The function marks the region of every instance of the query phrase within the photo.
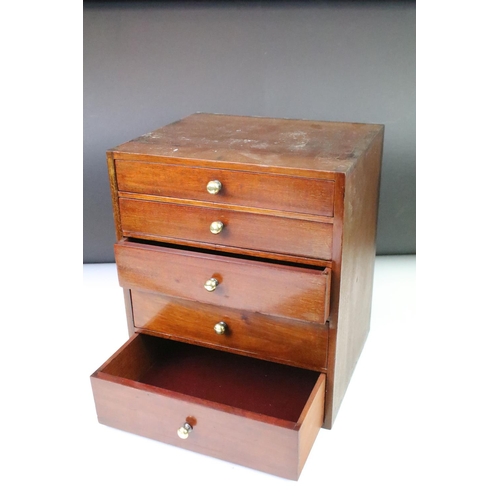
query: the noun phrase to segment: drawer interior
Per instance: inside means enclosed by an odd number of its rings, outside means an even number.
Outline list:
[[[252,262],[265,263],[293,268],[304,269],[308,269],[323,272],[327,271],[326,261],[315,261],[308,259],[310,262],[319,262],[315,264],[285,260],[278,258],[261,257],[254,255],[239,254],[220,250],[209,249],[200,247],[176,244],[131,237],[127,237],[122,239],[118,244],[135,244],[146,245],[152,248],[162,248],[166,250],[170,250],[186,252],[196,255],[209,257],[214,256],[231,258],[231,260],[236,259],[243,262]]]
[[[163,391],[169,391],[237,409],[267,416],[290,422],[297,422],[301,415],[321,374],[317,372],[247,357],[143,334],[139,334],[131,338],[127,344],[96,372],[97,377],[101,373],[128,385],[144,384]]]

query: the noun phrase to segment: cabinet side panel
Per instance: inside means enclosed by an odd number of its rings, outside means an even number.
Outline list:
[[[329,334],[327,354],[327,374],[325,400],[324,419],[323,427],[329,429],[332,427],[334,379],[337,325],[338,321],[342,251],[342,241],[344,217],[345,179],[345,174],[337,174],[335,181],[336,188],[334,210],[335,216],[333,220],[332,263],[332,277],[330,291],[330,315],[328,324],[329,328]]]
[[[332,414],[327,416],[330,424],[334,420],[365,342],[370,325],[374,264],[376,245],[376,231],[383,136],[383,128],[380,134],[375,138],[370,147],[355,167],[346,174],[345,183],[344,215],[339,302],[334,369]]]
[[[129,336],[130,337],[135,334],[135,324],[133,311],[133,307],[131,293],[131,289],[124,288],[123,290],[125,306],[127,321]]]
[[[115,164],[112,154],[108,152],[107,155],[107,159],[108,173],[110,185],[111,197],[113,212],[115,228],[116,241],[119,241],[123,236],[121,225],[120,212],[118,200],[118,191],[116,175]]]
[[[115,161],[111,152],[107,152],[107,157],[108,175],[110,186],[110,190],[114,220],[116,241],[119,241],[123,236],[118,198],[118,190]],[[124,299],[127,321],[129,336],[131,337],[135,332],[133,319],[132,306],[130,294],[130,290],[124,288]]]

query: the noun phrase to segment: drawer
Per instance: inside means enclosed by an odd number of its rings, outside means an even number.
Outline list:
[[[316,372],[241,356],[146,335],[135,335],[90,377],[99,422],[126,431],[290,479],[298,479],[303,466],[323,421],[325,382],[325,375]],[[190,427],[190,432],[180,432],[186,422]]]
[[[166,335],[172,338],[177,338],[221,349],[316,370],[326,370],[328,338],[328,325],[290,320],[218,306],[207,305],[140,290],[131,290],[134,325],[137,328]]]
[[[327,216],[333,216],[334,182],[280,175],[265,175],[247,172],[218,169],[189,167],[165,164],[116,160],[115,164],[118,189],[124,192],[147,194],[176,198],[268,209]],[[214,194],[208,193],[207,184],[214,181],[220,181],[220,190]]]
[[[314,221],[220,209],[124,198],[120,198],[119,202],[121,225],[124,236],[146,239],[167,241],[182,244],[195,244],[200,243],[223,247],[233,247],[301,256],[327,260],[332,258],[333,232],[333,224]],[[216,235],[211,232],[212,222],[223,222],[222,230]]]
[[[319,323],[325,323],[329,314],[331,271],[327,268],[309,268],[222,256],[215,254],[182,250],[156,245],[125,241],[121,241],[115,245],[115,255],[120,285],[125,288],[150,291],[207,304]],[[206,289],[210,284],[216,286],[211,292]]]

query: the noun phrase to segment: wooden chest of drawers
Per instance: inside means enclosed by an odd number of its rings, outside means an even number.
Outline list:
[[[284,477],[297,480],[320,427],[331,428],[369,329],[383,127],[376,125],[196,114],[108,151],[108,162],[117,238],[115,253],[120,284],[124,289],[130,339],[90,377],[100,423]]]

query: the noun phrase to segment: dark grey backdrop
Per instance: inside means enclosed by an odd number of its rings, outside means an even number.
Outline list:
[[[377,254],[415,253],[415,6],[412,2],[296,3],[274,2],[242,3],[130,3],[84,4],[84,221],[84,262],[113,262],[114,232],[105,157],[107,149],[195,112],[207,112],[323,120],[383,123],[386,127],[377,245]]]

